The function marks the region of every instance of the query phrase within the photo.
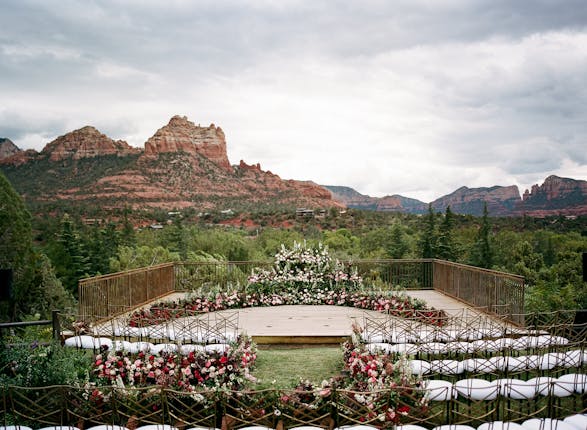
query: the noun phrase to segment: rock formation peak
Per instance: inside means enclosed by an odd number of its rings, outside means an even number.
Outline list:
[[[140,152],[140,150],[132,147],[122,140],[115,141],[91,126],[85,126],[57,138],[45,146],[41,153],[49,156],[52,161],[56,161],[68,158],[77,159],[108,155],[124,156]]]
[[[202,127],[188,120],[187,117],[177,115],[172,117],[167,125],[159,129],[145,144],[145,157],[154,156],[160,153],[171,152],[185,152],[191,154],[200,154],[224,169],[233,171],[227,156],[225,135],[220,127],[217,127],[213,124],[207,127]]]
[[[12,156],[18,153],[22,151],[10,140],[11,139],[6,138],[0,138],[0,159],[7,158]]]

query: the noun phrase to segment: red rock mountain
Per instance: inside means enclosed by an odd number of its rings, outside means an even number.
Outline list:
[[[532,186],[531,190],[525,190],[522,200],[517,206],[515,212],[516,216],[525,214],[530,216],[541,217],[549,215],[583,215],[587,214],[587,181],[564,178],[552,175],[546,178],[543,184],[539,186],[538,184]]]
[[[368,210],[422,214],[427,211],[428,205],[421,201],[398,195],[379,197],[373,197],[359,193],[355,190],[349,187],[339,186],[331,186],[329,185],[324,187],[331,191],[334,199],[344,203],[347,207]]]
[[[126,142],[113,140],[92,127],[87,126],[64,135],[47,144],[40,153],[33,150],[21,151],[8,139],[0,139],[0,168],[20,194],[38,210],[43,210],[46,205],[75,205],[80,207],[114,209],[129,206],[136,209],[153,208],[170,209],[191,207],[199,210],[253,207],[260,205],[304,206],[316,208],[345,206],[369,210],[423,213],[427,211],[427,203],[397,195],[376,198],[360,194],[351,188],[334,186],[323,187],[311,182],[284,180],[269,171],[263,171],[259,164],[248,164],[242,161],[233,167],[228,161],[225,135],[219,126],[200,127],[184,117],[175,116],[146,142],[144,150],[129,146]],[[550,176],[540,185],[535,185],[525,192],[522,199],[516,186],[481,188],[463,187],[430,203],[436,211],[444,211],[449,204],[454,213],[481,215],[486,201],[491,216],[512,216],[587,215],[587,181]]]
[[[40,153],[31,150],[0,157],[0,168],[16,189],[34,207],[42,211],[45,205],[53,205],[57,201],[63,206],[74,206],[91,210],[131,207],[135,209],[166,209],[193,208],[197,210],[255,207],[259,205],[305,206],[314,208],[343,207],[340,203],[332,199],[329,190],[310,182],[284,180],[270,172],[263,171],[259,165],[249,165],[241,161],[240,166],[231,166],[227,156],[225,135],[221,129],[213,125],[206,127],[197,126],[183,117],[175,116],[145,143],[145,149],[133,148],[123,141],[115,141],[89,126],[68,133],[47,144]]]
[[[474,188],[462,187],[453,192],[430,203],[435,211],[444,212],[449,204],[452,211],[461,214],[482,215],[485,203],[487,204],[488,212],[493,216],[506,216],[511,215],[513,210],[520,199],[519,191],[517,186],[514,185],[510,186],[497,186],[486,188]]]

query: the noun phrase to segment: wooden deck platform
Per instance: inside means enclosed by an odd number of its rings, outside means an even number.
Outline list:
[[[339,344],[351,335],[353,322],[361,325],[365,317],[372,319],[384,319],[388,317],[380,312],[347,307],[322,305],[301,305],[293,306],[284,306],[238,309],[238,321],[239,331],[251,335],[257,344]],[[444,310],[451,315],[462,314],[464,308],[471,313],[477,313],[473,308],[455,299],[433,290],[415,290],[405,293],[412,297],[425,300],[429,306]],[[235,309],[226,312],[234,313]],[[224,311],[218,312],[220,317]]]
[[[322,305],[286,305],[282,306],[234,309],[206,314],[206,318],[211,325],[220,324],[228,318],[233,319],[236,312],[238,316],[238,331],[250,335],[257,344],[304,344],[308,345],[325,344],[340,344],[351,335],[353,324],[363,326],[366,318],[372,321],[384,320],[390,317],[380,312],[349,307]],[[405,293],[411,297],[424,300],[429,306],[446,312],[452,316],[460,316],[466,314],[471,317],[482,313],[462,302],[434,290],[410,290]],[[173,293],[157,300],[173,301],[185,298],[186,293]],[[110,327],[110,322],[103,322],[104,327]]]

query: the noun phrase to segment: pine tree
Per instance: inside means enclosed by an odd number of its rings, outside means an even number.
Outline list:
[[[403,258],[406,253],[408,249],[408,245],[405,240],[403,231],[401,226],[399,222],[395,222],[392,227],[390,233],[389,243],[387,247],[387,253],[390,257],[395,259],[399,259]]]
[[[88,274],[89,267],[87,255],[76,227],[68,214],[65,214],[61,221],[61,230],[58,235],[51,257],[56,269],[57,275],[67,290],[77,297],[77,286],[79,280]]]
[[[432,204],[429,204],[428,213],[426,220],[426,224],[424,232],[421,238],[420,245],[421,252],[422,258],[436,258],[437,242],[438,241],[435,223],[435,214],[432,208]]]
[[[438,258],[450,261],[455,261],[458,254],[453,232],[454,226],[454,215],[451,210],[449,204],[446,208],[444,219],[440,226],[438,239],[437,258]]]
[[[176,252],[180,255],[181,259],[185,261],[187,258],[187,249],[186,232],[184,228],[181,215],[177,215],[174,219],[170,234],[170,242],[169,246],[170,250]]]
[[[485,202],[484,207],[483,216],[481,221],[481,225],[478,231],[477,237],[472,252],[472,259],[471,263],[476,266],[490,269],[493,265],[493,253],[490,241],[490,236],[491,228],[488,215],[487,205]]]

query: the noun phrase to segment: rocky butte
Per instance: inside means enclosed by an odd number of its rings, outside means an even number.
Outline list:
[[[549,215],[583,215],[587,214],[587,181],[559,177],[552,175],[547,177],[542,185],[534,184],[530,190],[525,190],[521,202],[516,206],[515,215],[521,215],[525,214],[530,216],[541,217]]]
[[[162,153],[184,152],[190,154],[198,154],[208,159],[214,163],[232,173],[232,168],[228,159],[227,153],[225,136],[221,128],[212,124],[208,127],[203,127],[197,126],[184,116],[173,116],[167,125],[159,129],[145,144],[144,156],[156,156]]]
[[[146,141],[144,149],[135,148],[120,140],[113,140],[89,125],[59,137],[46,145],[41,152],[13,150],[4,142],[0,148],[4,149],[0,156],[0,168],[20,194],[34,207],[41,211],[45,205],[75,206],[84,210],[131,208],[136,209],[151,209],[158,208],[168,210],[192,207],[198,210],[252,207],[261,204],[313,207],[317,208],[342,207],[340,203],[332,199],[329,191],[311,182],[284,180],[270,172],[263,171],[259,165],[249,165],[243,162],[232,167],[227,156],[225,133],[213,124],[207,127],[196,125],[185,117],[175,116]]]

